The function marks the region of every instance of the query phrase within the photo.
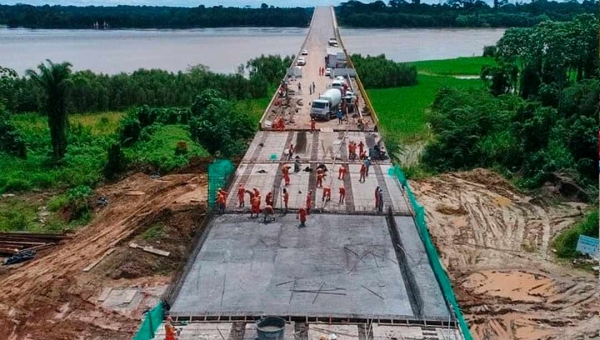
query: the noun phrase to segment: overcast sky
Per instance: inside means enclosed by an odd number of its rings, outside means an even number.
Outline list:
[[[35,5],[72,5],[81,6],[94,5],[98,6],[129,5],[173,6],[195,7],[201,5],[210,6],[219,5],[237,7],[243,7],[247,5],[254,7],[258,7],[263,3],[283,7],[311,7],[317,5],[336,5],[344,1],[336,0],[287,0],[283,1],[267,0],[14,0],[0,1],[1,4],[12,4],[21,3]],[[423,3],[434,3],[445,2],[445,0],[422,0]],[[376,0],[360,0],[363,2],[373,2]],[[389,0],[383,0],[386,4]]]

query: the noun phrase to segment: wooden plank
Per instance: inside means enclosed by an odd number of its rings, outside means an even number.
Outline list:
[[[112,290],[112,288],[108,287],[109,288],[104,288],[104,289],[98,299],[99,302],[101,302],[105,301],[107,297],[108,297]]]
[[[138,248],[143,250],[147,252],[162,256],[168,257],[170,254],[170,252],[165,251],[155,248],[151,246],[143,246],[143,247],[133,242],[129,244],[130,248],[134,248],[134,249]]]
[[[105,258],[109,255],[116,250],[116,248],[112,248],[108,250],[99,258],[99,259],[93,262],[82,270],[85,272],[88,272],[93,268]]]

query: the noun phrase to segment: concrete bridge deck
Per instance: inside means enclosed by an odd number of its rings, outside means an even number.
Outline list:
[[[287,131],[260,131],[256,135],[233,178],[225,214],[215,218],[209,223],[171,300],[170,314],[178,320],[245,320],[267,315],[278,315],[291,320],[346,320],[351,323],[366,323],[374,319],[384,322],[429,325],[451,325],[454,340],[456,326],[431,267],[400,184],[389,172],[393,165],[388,160],[373,163],[365,182],[358,181],[361,162],[348,160],[348,142],[353,141],[371,147],[382,138],[378,133],[361,131],[351,122],[337,130],[337,120],[317,125],[320,131],[309,132],[308,110],[301,110]],[[310,51],[302,83],[313,82],[324,88],[331,79],[318,76],[317,69],[324,64],[324,52],[329,38],[334,36],[331,7],[317,7],[304,47]],[[239,183],[247,189],[259,188],[263,201],[269,190],[273,192],[277,211],[274,222],[266,223],[245,213],[250,205],[247,195],[245,201],[246,207],[238,209],[236,193]],[[299,229],[294,210],[304,206],[307,190],[313,190],[314,213],[308,216],[307,227]],[[332,201],[322,202],[322,189],[316,187],[315,168],[323,163],[329,171],[324,184],[332,187]],[[281,190],[285,187],[281,170],[284,164],[291,165],[290,201],[288,214],[282,211]],[[285,150],[293,143],[302,166],[314,170],[294,172]],[[377,186],[383,188],[385,213],[375,211],[374,193]],[[409,331],[407,326],[401,335],[436,339],[418,330]],[[348,169],[345,180],[339,180],[337,170],[341,164]],[[346,202],[339,203],[338,189],[341,185],[346,188]]]

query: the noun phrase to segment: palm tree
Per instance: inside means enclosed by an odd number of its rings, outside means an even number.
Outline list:
[[[67,107],[67,90],[68,86],[71,82],[70,78],[71,74],[71,64],[67,62],[56,64],[49,60],[46,60],[48,65],[42,64],[38,65],[39,73],[30,69],[26,71],[26,75],[42,86],[46,94],[44,106],[44,112],[48,117],[48,123],[50,130],[53,153],[56,160],[60,160],[64,157],[67,147],[67,130],[68,126]]]

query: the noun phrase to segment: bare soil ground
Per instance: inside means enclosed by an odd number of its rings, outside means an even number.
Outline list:
[[[144,311],[156,304],[161,293],[171,280],[171,274],[185,259],[191,242],[206,211],[206,174],[189,174],[169,175],[156,180],[142,173],[131,176],[115,184],[98,189],[97,195],[108,198],[109,206],[96,208],[95,216],[90,224],[78,230],[73,239],[67,241],[27,263],[3,270],[0,274],[0,337],[6,339],[116,339],[131,339],[139,326]],[[106,287],[115,288],[137,288],[141,301],[133,308],[106,308],[97,298]],[[130,241],[143,245],[150,245],[171,253],[169,257],[163,257],[128,247]],[[112,248],[117,249],[89,272],[81,271]],[[155,226],[160,231],[150,238],[144,232]]]
[[[475,338],[480,340],[587,339],[599,339],[600,303],[597,292],[598,281],[595,275],[558,263],[552,254],[551,241],[558,232],[580,220],[587,207],[581,203],[546,204],[541,200],[521,194],[499,175],[487,170],[478,169],[468,172],[446,174],[422,181],[410,182],[418,201],[426,207],[428,227],[451,278],[458,299]]]

